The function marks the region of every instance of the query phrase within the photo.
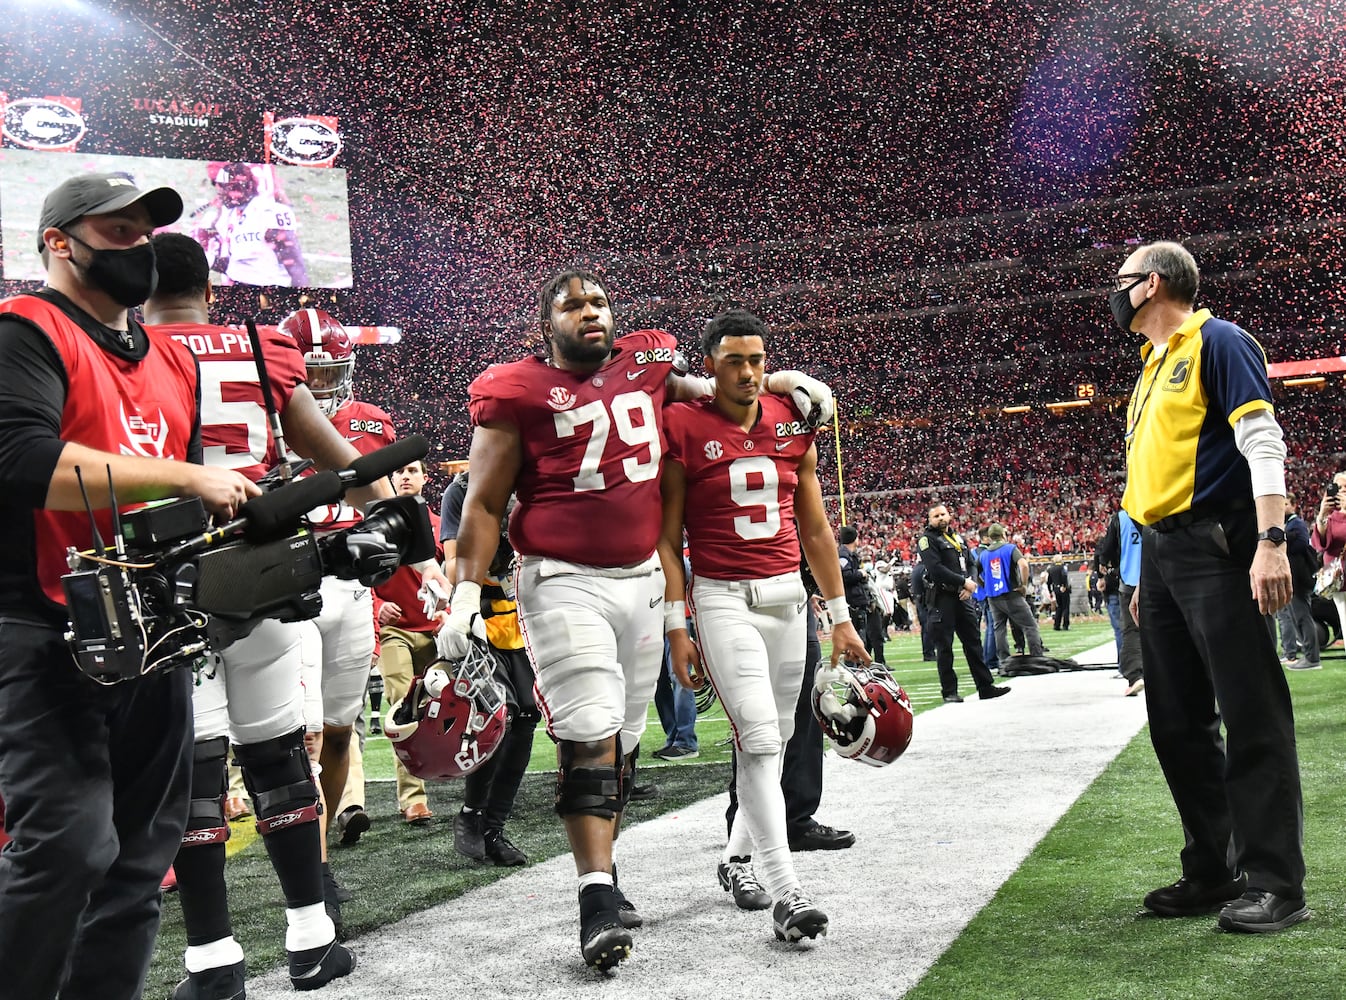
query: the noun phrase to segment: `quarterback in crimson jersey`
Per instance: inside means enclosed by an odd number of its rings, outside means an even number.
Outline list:
[[[212,656],[193,690],[195,741],[191,813],[175,866],[190,944],[185,955],[188,977],[177,996],[236,995],[243,991],[244,955],[231,931],[224,877],[226,823],[223,811],[227,747],[232,740],[271,860],[286,899],[290,972],[304,982],[326,982],[351,971],[354,959],[336,940],[339,908],[326,909],[318,799],[305,750],[301,650],[303,630],[311,623],[287,623],[266,619],[248,635]],[[236,469],[256,482],[265,474],[277,451],[270,434],[258,369],[246,331],[207,324],[211,291],[207,261],[199,244],[184,235],[168,233],[153,237],[159,272],[159,286],[144,308],[148,320],[196,353],[200,372],[203,453],[208,464]],[[332,428],[307,386],[304,361],[291,339],[271,327],[258,329],[271,393],[289,444],[323,468],[344,468],[360,455]],[[384,484],[353,492],[353,501],[363,503],[392,493]]]
[[[665,623],[675,674],[687,688],[694,685],[687,665],[701,664],[729,718],[735,742],[739,806],[720,868],[721,880],[745,909],[772,906],[775,936],[794,941],[827,933],[827,918],[803,892],[790,856],[780,775],[785,745],[794,730],[794,708],[803,681],[807,595],[800,573],[800,543],[824,597],[845,607],[844,588],[817,477],[814,431],[787,399],[761,395],[767,326],[753,314],[737,309],[713,319],[702,339],[706,371],[716,379],[714,399],[671,405],[664,415],[669,447],[663,474],[663,527],[659,550],[667,578]],[[844,654],[868,662],[861,639],[843,613],[832,633],[834,665]],[[685,529],[693,577],[689,596],[700,644],[699,659],[686,630],[682,553]]]
[[[517,594],[521,630],[537,677],[537,700],[558,747],[557,812],[563,819],[579,873],[581,954],[594,967],[610,969],[628,956],[640,918],[617,886],[612,849],[633,779],[634,760],[663,656],[660,614],[665,582],[656,552],[660,526],[659,476],[666,443],[661,426],[664,403],[705,395],[711,384],[678,374],[675,338],[661,331],[640,331],[615,340],[611,303],[602,278],[585,271],[566,271],[547,282],[540,293],[539,324],[547,353],[490,369],[470,386],[470,406],[474,429],[470,455],[470,483],[457,542],[456,580],[449,616],[438,637],[439,650],[449,660],[465,656],[472,616],[479,611],[480,586],[497,548],[499,526],[512,491],[519,497],[510,520],[510,539],[519,556]],[[797,373],[778,373],[778,390],[812,390],[807,405],[823,417],[832,403],[829,389]]]

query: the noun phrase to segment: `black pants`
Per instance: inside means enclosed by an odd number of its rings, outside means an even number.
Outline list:
[[[921,633],[922,655],[924,661],[931,661],[936,659],[935,647],[933,639],[927,606],[923,601],[917,601],[916,606],[918,622]]]
[[[1070,610],[1071,595],[1069,591],[1055,593],[1054,630],[1068,630],[1070,626]]]
[[[861,634],[866,651],[870,653],[873,659],[880,663],[885,663],[884,649],[886,638],[887,619],[881,610],[870,609],[867,615],[866,628]]]
[[[821,649],[817,634],[817,619],[810,604],[807,617],[807,641],[805,671],[795,711],[795,729],[785,748],[782,769],[781,785],[785,800],[787,833],[791,838],[808,830],[821,801],[823,773],[823,736],[821,728],[812,710],[812,688],[814,675],[821,660]],[[731,773],[729,788],[730,801],[726,813],[727,828],[731,831],[737,805],[735,773]]]
[[[1271,634],[1252,597],[1248,574],[1256,544],[1256,519],[1251,509],[1199,521],[1169,533],[1143,531],[1139,621],[1151,739],[1183,824],[1186,842],[1181,854],[1183,873],[1196,881],[1219,881],[1246,870],[1250,886],[1290,897],[1301,897],[1304,876],[1302,799],[1291,698]],[[1219,733],[1223,720],[1228,743]]]
[[[1135,588],[1121,583],[1118,594],[1122,639],[1119,655],[1119,670],[1128,682],[1133,683],[1142,678],[1144,673],[1139,624],[1131,617],[1130,604]]]
[[[0,999],[46,1000],[60,993],[63,1000],[133,1000],[140,998],[160,919],[159,886],[179,847],[186,823],[192,766],[191,676],[183,669],[104,687],[80,675],[58,629],[10,621],[0,622],[0,789],[12,842],[0,855]]]
[[[928,614],[942,694],[946,696],[958,694],[958,683],[953,664],[953,643],[955,634],[961,643],[975,686],[979,693],[987,691],[994,686],[994,679],[984,661],[982,650],[983,641],[973,604],[961,600],[954,594],[940,594]]]
[[[533,672],[524,650],[503,650],[492,647],[496,678],[505,689],[509,711],[509,726],[497,751],[475,770],[464,778],[464,807],[483,812],[485,830],[501,831],[508,820],[530,760],[536,727],[540,719],[532,688]]]

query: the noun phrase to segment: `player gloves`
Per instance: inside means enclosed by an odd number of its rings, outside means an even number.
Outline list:
[[[461,660],[467,656],[470,646],[469,639],[473,626],[473,619],[480,616],[481,587],[477,582],[462,581],[455,586],[446,620],[436,637],[437,650],[442,659],[454,661]]]
[[[816,429],[832,421],[835,410],[835,401],[830,386],[795,369],[770,373],[767,380],[767,390],[775,394],[789,394],[792,401],[810,427]]]

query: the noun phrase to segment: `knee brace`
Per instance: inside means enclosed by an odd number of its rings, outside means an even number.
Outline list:
[[[227,792],[227,737],[222,736],[198,742],[193,747],[193,767],[191,796],[187,826],[182,839],[182,847],[202,847],[222,844],[229,839],[230,831],[224,812],[224,799]]]
[[[557,777],[555,811],[562,817],[574,815],[588,815],[612,819],[622,810],[624,803],[621,758],[615,755],[612,765],[597,767],[574,767],[574,742],[562,739],[558,745],[560,764]]]
[[[298,825],[317,821],[321,812],[319,797],[304,744],[304,733],[302,729],[260,743],[237,746],[236,755],[242,768],[245,784],[253,800],[258,832],[264,836]]]
[[[619,812],[623,813],[631,798],[632,792],[635,786],[636,762],[639,751],[639,746],[623,758],[623,767],[621,775],[620,800]]]

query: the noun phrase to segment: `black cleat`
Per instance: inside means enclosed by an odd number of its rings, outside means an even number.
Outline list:
[[[241,960],[232,965],[205,970],[197,973],[189,972],[187,978],[179,983],[172,994],[171,1000],[245,1000],[245,962]]]
[[[1012,688],[1005,686],[992,686],[978,693],[981,700],[988,700],[1000,697],[1009,694]]]
[[[526,865],[528,860],[527,855],[509,840],[502,830],[487,830],[484,836],[484,848],[486,857],[499,867],[512,867]]]
[[[805,937],[812,939],[827,934],[828,917],[810,901],[802,889],[792,889],[773,906],[773,927],[777,940],[796,942]]]
[[[618,896],[613,888],[602,885],[593,885],[581,890],[579,897],[581,926],[580,931],[581,951],[586,964],[604,971],[615,967],[630,955],[633,939],[629,929],[623,923],[618,906]]]
[[[728,863],[719,863],[717,871],[718,880],[724,891],[731,892],[738,908],[751,911],[768,909],[772,904],[772,898],[756,878],[749,857],[732,857]]]
[[[301,951],[288,951],[289,975],[294,989],[302,991],[315,990],[338,978],[348,975],[356,967],[356,958],[350,951],[334,940],[331,944]]]

